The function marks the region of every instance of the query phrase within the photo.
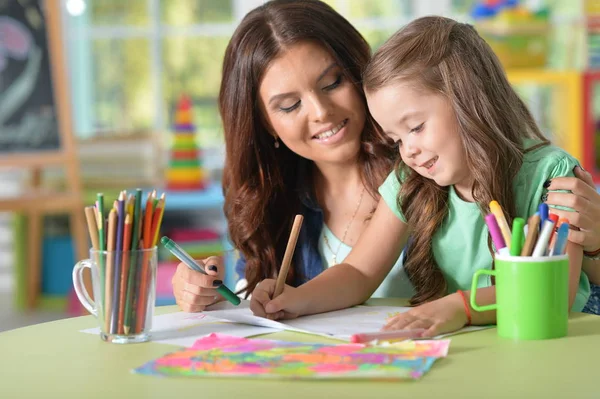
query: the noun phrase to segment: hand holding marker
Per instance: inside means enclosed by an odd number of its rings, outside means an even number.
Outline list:
[[[161,237],[161,243],[175,256],[185,264],[191,269],[206,275],[207,274],[203,268],[188,254],[179,246],[172,240],[165,236]],[[223,284],[217,288],[217,292],[218,292],[226,299],[234,305],[239,305],[241,301],[240,301],[239,297]]]

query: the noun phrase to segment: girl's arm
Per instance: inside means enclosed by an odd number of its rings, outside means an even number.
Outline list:
[[[454,331],[463,327],[467,322],[464,302],[458,293],[453,293],[437,300],[416,307],[389,320],[384,329],[389,330],[423,328],[427,330],[422,336],[431,336]],[[573,305],[578,288],[582,262],[582,246],[569,242],[567,248],[567,252],[569,256],[569,310]],[[471,316],[471,324],[477,325],[496,324],[496,311],[478,312],[472,309],[469,304],[470,291],[465,291],[465,295]],[[476,293],[476,302],[481,305],[488,305],[496,302],[496,286],[479,288]]]
[[[400,255],[408,236],[408,226],[397,217],[384,201],[380,201],[369,224],[348,256],[342,264],[331,267],[310,281],[295,289],[287,287],[281,295],[271,301],[274,284],[273,280],[262,281],[254,292],[251,307],[255,314],[272,318],[277,318],[292,315],[314,314],[348,307],[365,302],[382,282]]]

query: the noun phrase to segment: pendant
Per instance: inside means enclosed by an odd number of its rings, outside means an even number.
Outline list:
[[[332,258],[332,265],[336,265],[337,264],[337,260],[335,254]]]

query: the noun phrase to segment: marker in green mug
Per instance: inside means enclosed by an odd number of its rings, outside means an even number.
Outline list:
[[[513,220],[513,227],[511,236],[511,240],[510,255],[513,256],[520,256],[522,250],[523,244],[523,239],[525,220],[519,217],[515,217]]]
[[[171,239],[165,236],[161,237],[161,243],[175,256],[185,264],[191,269],[206,275],[207,274],[204,270],[196,261]],[[217,288],[217,292],[219,292],[223,297],[236,306],[240,304],[240,300],[239,297],[223,284]]]

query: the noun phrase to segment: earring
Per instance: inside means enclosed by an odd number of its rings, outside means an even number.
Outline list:
[[[280,146],[280,144],[278,138],[275,138],[274,145],[274,146],[277,150]]]

